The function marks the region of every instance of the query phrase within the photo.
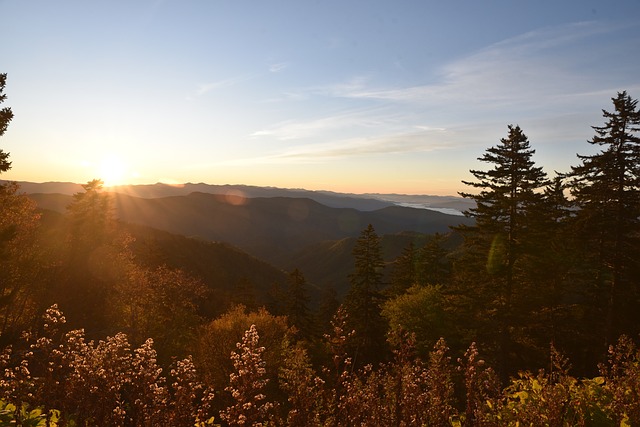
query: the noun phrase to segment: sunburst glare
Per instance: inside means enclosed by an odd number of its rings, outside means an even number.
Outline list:
[[[123,160],[118,157],[113,155],[105,156],[100,163],[99,172],[99,176],[103,181],[105,186],[112,186],[125,184],[126,172],[127,168]]]

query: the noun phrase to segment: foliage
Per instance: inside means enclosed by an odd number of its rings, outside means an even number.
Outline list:
[[[87,332],[92,335],[97,331],[106,329],[108,311],[107,300],[116,282],[122,279],[128,266],[127,247],[131,238],[119,229],[111,207],[111,197],[103,191],[101,180],[93,180],[82,186],[85,191],[76,193],[73,197],[73,201],[67,208],[67,215],[62,227],[62,235],[55,239],[51,251],[58,267],[52,282],[56,297],[49,303],[58,304],[63,309],[74,326],[87,328]]]
[[[111,196],[103,192],[103,182],[98,179],[94,179],[83,185],[84,192],[79,192],[73,195],[73,202],[67,207],[72,223],[72,232],[70,237],[73,243],[73,247],[77,253],[85,249],[89,245],[99,245],[104,243],[112,237],[113,229],[115,220],[113,216]]]
[[[24,404],[21,408],[17,408],[14,404],[3,402],[5,401],[0,400],[0,427],[8,427],[18,425],[18,421],[23,427],[57,427],[58,423],[59,411],[53,410],[48,414],[43,412],[41,408],[30,409],[28,405]]]
[[[5,349],[2,360],[3,376],[0,382],[0,397],[16,408],[14,415],[22,422],[23,417],[33,417],[33,411],[28,412],[27,408],[41,408],[49,425],[54,421],[61,425],[173,425],[193,426],[196,420],[206,420],[212,392],[204,388],[197,379],[189,359],[178,363],[172,373],[175,379],[173,386],[168,386],[156,361],[156,354],[150,339],[137,349],[132,349],[125,334],[118,334],[98,342],[86,341],[83,330],[62,331],[67,320],[54,305],[43,316],[42,334],[28,332],[23,335],[23,342],[17,343],[15,352],[10,348]],[[185,385],[201,395],[185,397],[183,389]],[[185,417],[184,408],[175,404],[173,397],[190,409],[190,414]]]
[[[593,425],[630,426],[640,423],[640,351],[629,338],[621,337],[617,345],[610,348],[608,363],[601,365],[601,375],[590,379],[577,379],[569,374],[569,362],[552,347],[549,371],[540,370],[538,374],[522,372],[501,390],[495,374],[480,356],[477,346],[472,344],[454,367],[445,340],[439,339],[425,361],[416,355],[413,334],[397,333],[393,360],[374,368],[371,364],[355,370],[345,350],[349,335],[339,314],[334,321],[335,332],[327,338],[335,362],[316,374],[301,343],[291,347],[286,340],[282,344],[283,363],[279,370],[279,382],[284,395],[273,400],[264,393],[269,380],[256,326],[251,325],[231,354],[233,369],[225,388],[231,395],[230,403],[220,411],[220,419],[232,425],[345,426],[361,425],[490,426],[544,425],[553,426]],[[151,339],[134,350],[123,333],[98,342],[86,341],[82,330],[63,331],[66,320],[55,306],[45,312],[39,333],[27,331],[13,349],[7,346],[0,357],[0,367],[3,373],[0,382],[0,422],[39,426],[102,425],[142,425],[203,426],[212,423],[213,390],[205,386],[190,356],[176,362],[167,378],[162,375]],[[281,417],[277,411],[278,405],[287,411]]]
[[[594,155],[578,155],[581,163],[568,174],[571,193],[577,208],[572,229],[580,238],[581,267],[590,273],[590,279],[584,285],[590,289],[594,299],[599,300],[593,305],[594,315],[605,319],[604,327],[600,334],[609,343],[622,333],[638,334],[640,329],[633,318],[640,308],[640,261],[637,254],[640,249],[640,137],[640,111],[637,106],[637,100],[633,100],[626,92],[621,92],[613,99],[614,112],[602,110],[606,123],[602,126],[593,126],[596,134],[588,143],[603,148]],[[602,299],[608,303],[601,304]]]
[[[40,215],[36,210],[35,203],[23,195],[18,194],[19,187],[14,183],[0,184],[0,336],[5,337],[9,336],[13,337],[32,322],[39,307],[38,299],[42,297],[44,290],[40,283],[45,263],[41,262],[41,252],[37,242],[37,237]]]
[[[469,326],[477,330],[490,331],[490,340],[483,337],[483,341],[491,341],[501,378],[505,381],[516,363],[513,356],[518,345],[527,345],[530,339],[527,335],[526,326],[528,312],[519,312],[523,307],[521,303],[530,293],[531,279],[526,264],[527,257],[531,255],[529,243],[535,230],[534,214],[543,201],[542,189],[548,184],[545,172],[534,164],[532,157],[536,150],[531,149],[529,140],[519,126],[509,125],[508,137],[501,139],[498,145],[488,148],[483,156],[477,159],[493,167],[487,170],[470,170],[477,181],[462,181],[467,185],[480,190],[477,194],[460,192],[463,197],[472,198],[477,204],[466,213],[476,219],[476,226],[459,228],[465,239],[456,268],[455,292],[470,305],[468,309],[473,317]],[[467,293],[466,288],[473,288]]]
[[[462,358],[457,359],[459,364],[458,369],[463,375],[463,384],[465,395],[465,402],[463,415],[464,425],[470,426],[477,425],[482,418],[485,408],[485,402],[498,395],[499,391],[499,382],[492,368],[487,366],[485,360],[481,358],[476,343],[472,342]]]
[[[241,341],[245,333],[253,324],[260,335],[261,343],[266,349],[262,356],[266,364],[267,376],[270,380],[265,394],[277,393],[278,375],[279,370],[283,363],[282,345],[283,341],[293,334],[285,317],[272,315],[263,309],[248,313],[244,306],[236,306],[218,318],[204,325],[200,329],[194,356],[194,360],[198,369],[202,372],[206,383],[217,390],[223,390],[228,383],[229,376],[235,370],[229,355],[237,349],[236,344]],[[222,404],[224,397],[218,403]]]
[[[295,327],[298,331],[298,337],[302,339],[310,339],[314,332],[314,327],[309,306],[308,285],[304,276],[298,269],[294,269],[289,276],[289,282],[285,298],[285,308],[284,313],[287,317],[291,325]]]
[[[367,228],[363,230],[353,250],[355,272],[350,276],[351,287],[344,303],[348,316],[348,323],[351,328],[356,331],[352,342],[354,346],[354,362],[359,366],[363,366],[368,363],[378,362],[384,359],[387,351],[384,339],[384,332],[387,328],[384,320],[381,315],[382,294],[381,293],[384,263],[382,258],[380,240],[373,227],[370,223]]]
[[[392,297],[400,295],[413,285],[418,282],[418,272],[417,251],[412,240],[406,248],[403,251],[396,259],[393,264],[393,268],[391,272],[389,286],[386,290],[386,294]]]
[[[12,337],[31,322],[38,305],[37,300],[41,295],[42,288],[37,285],[41,269],[36,261],[38,252],[34,238],[40,216],[36,211],[35,204],[25,196],[18,194],[18,185],[12,182],[0,183],[0,338]],[[0,137],[4,135],[14,115],[10,107],[5,107],[0,110]],[[9,154],[0,149],[0,174],[11,169],[12,164],[9,160]],[[7,75],[0,73],[0,105],[8,98],[4,93]]]
[[[265,363],[261,356],[265,348],[258,345],[259,337],[254,324],[244,334],[242,341],[236,344],[238,350],[231,353],[231,359],[235,369],[230,375],[229,386],[224,389],[231,394],[234,403],[220,413],[220,417],[231,426],[241,426],[245,425],[256,426],[261,426],[270,419],[274,404],[266,400],[263,390],[269,380],[265,378],[266,372]]]
[[[611,345],[608,351],[608,360],[606,364],[601,364],[600,371],[602,377],[607,378],[603,388],[611,397],[608,407],[618,423],[626,422],[630,425],[640,425],[640,350],[628,336],[621,336],[615,346]]]
[[[407,426],[416,425],[447,426],[455,414],[452,379],[453,371],[444,341],[439,341],[430,356],[429,364],[425,364],[419,359],[415,358],[411,336],[406,337],[396,349],[394,359],[374,371],[370,365],[355,373],[344,372],[341,378],[345,392],[341,397],[340,405],[342,416],[347,425],[392,425]]]
[[[437,233],[423,246],[419,253],[419,267],[418,269],[419,283],[425,285],[444,285],[450,282],[451,268],[451,263],[448,256],[449,254],[444,245],[444,235]]]
[[[328,332],[331,327],[331,322],[341,305],[338,299],[336,288],[330,286],[323,289],[320,296],[317,310],[315,314],[317,326],[318,328],[323,334]]]
[[[170,372],[173,381],[172,385],[173,397],[170,401],[170,411],[173,415],[172,422],[176,425],[188,425],[195,421],[195,425],[200,427],[213,422],[213,417],[209,417],[211,410],[211,405],[214,398],[214,389],[207,387],[201,382],[201,378],[190,355],[186,359],[176,361]]]
[[[415,334],[416,346],[421,355],[427,355],[429,351],[441,336],[452,336],[451,329],[448,325],[448,319],[444,309],[445,305],[445,299],[440,286],[423,286],[415,285],[407,290],[404,294],[385,302],[382,313],[389,323],[392,337],[403,331]]]
[[[142,343],[148,337],[153,337],[156,345],[166,355],[178,356],[191,346],[196,338],[197,328],[201,323],[201,319],[198,315],[198,307],[207,295],[207,290],[201,282],[182,271],[161,266],[154,269],[140,267],[130,262],[126,276],[114,286],[114,292],[109,300],[108,309],[114,326],[127,334],[134,343]]]
[[[283,345],[284,362],[279,372],[279,382],[281,389],[287,394],[287,405],[286,424],[290,426],[303,427],[321,425],[320,415],[324,404],[323,395],[325,381],[317,376],[310,362],[306,349],[299,343],[292,347],[285,341]]]
[[[9,124],[13,117],[13,113],[10,107],[5,107],[0,110],[0,136],[4,135],[7,129]],[[12,162],[8,161],[9,154],[0,149],[0,173],[8,171],[11,167],[11,163]],[[7,96],[3,93],[6,85],[6,79],[7,75],[6,74],[0,74],[0,105],[5,101]]]

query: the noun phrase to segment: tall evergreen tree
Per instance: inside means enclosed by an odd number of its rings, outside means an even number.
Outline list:
[[[103,191],[103,184],[101,180],[95,179],[83,185],[85,191],[74,194],[72,203],[67,207],[68,235],[65,243],[66,247],[58,254],[62,257],[60,274],[63,276],[58,280],[57,301],[64,310],[72,324],[83,325],[90,334],[105,328],[106,298],[124,271],[121,263],[129,237],[118,230],[117,223],[111,205],[111,196]]]
[[[436,233],[425,245],[420,251],[419,256],[420,261],[419,266],[419,283],[423,285],[434,285],[445,284],[450,280],[451,270],[451,266],[448,257],[448,252],[443,246],[444,235]]]
[[[586,341],[584,331],[588,329],[584,327],[578,308],[582,299],[579,288],[580,279],[576,274],[583,274],[574,268],[579,257],[576,249],[578,243],[569,226],[572,205],[566,194],[566,182],[562,175],[557,175],[544,190],[542,202],[532,210],[530,232],[525,244],[522,268],[526,271],[529,288],[524,312],[529,316],[528,320],[531,340],[540,349],[547,348],[550,342],[565,352],[571,354],[578,370],[586,368],[583,362]]]
[[[640,113],[636,102],[626,92],[620,92],[613,100],[614,112],[603,110],[604,126],[594,126],[595,136],[587,142],[603,148],[595,155],[577,155],[582,163],[570,171],[570,187],[577,209],[574,224],[584,250],[585,266],[591,269],[593,280],[591,288],[593,300],[603,308],[594,310],[593,317],[605,319],[603,332],[606,344],[611,344],[620,333],[636,334],[640,331],[637,320],[637,314],[640,307],[640,276],[638,252],[640,248],[640,139]],[[607,304],[600,304],[603,298]]]
[[[257,310],[259,306],[256,285],[247,277],[243,275],[234,285],[231,297],[233,304],[238,305],[242,305],[251,310]]]
[[[383,283],[383,274],[384,262],[382,256],[380,239],[370,223],[367,228],[363,230],[354,248],[353,253],[355,260],[355,272],[350,276],[351,286],[345,301],[345,305],[348,315],[348,324],[355,332],[354,340],[356,347],[353,353],[358,365],[380,361],[385,355],[385,342],[386,324],[384,319],[381,315],[381,308],[382,296],[380,290]]]
[[[67,208],[71,224],[71,233],[70,235],[72,250],[81,256],[86,256],[87,252],[98,246],[108,243],[112,240],[114,231],[115,221],[111,201],[111,197],[103,192],[103,181],[98,179],[94,179],[82,185],[84,192],[78,192],[73,195],[73,201]]]
[[[386,292],[388,296],[393,297],[401,295],[412,286],[416,284],[418,279],[417,268],[417,259],[418,253],[412,240],[408,246],[403,249],[402,253],[398,256],[394,262],[390,277],[390,285]]]
[[[13,117],[13,113],[11,107],[5,107],[0,110],[0,136],[3,136],[7,129],[9,124]],[[0,151],[0,173],[8,171],[11,167],[11,163],[12,162],[8,161],[9,153],[5,153],[1,148]],[[0,105],[6,100],[6,96],[3,92],[6,84],[6,74],[0,74]]]
[[[19,187],[15,182],[0,183],[0,340],[20,332],[20,327],[26,327],[34,319],[39,297],[35,291],[42,291],[40,284],[41,282],[39,275],[44,266],[41,259],[36,259],[38,254],[35,233],[39,224],[40,215],[37,211],[35,202],[18,193]],[[10,107],[5,107],[0,110],[0,137],[4,135],[14,115]],[[11,169],[10,154],[0,149],[0,174]],[[6,74],[0,74],[0,105],[7,99],[3,92],[6,84]]]
[[[340,306],[336,289],[332,285],[321,289],[320,299],[315,317],[319,328],[319,332],[326,333],[331,329],[331,322],[338,309]]]
[[[300,338],[311,338],[313,326],[309,306],[309,298],[306,280],[301,271],[296,268],[290,273],[288,291],[286,297],[286,308],[285,312],[291,325],[295,326],[298,329]]]
[[[493,317],[494,325],[487,327],[491,331],[496,331],[497,357],[502,374],[506,376],[514,349],[511,331],[514,326],[514,294],[522,289],[515,289],[517,284],[522,282],[521,272],[517,264],[522,257],[531,229],[531,214],[533,207],[542,201],[541,189],[549,182],[542,168],[535,166],[531,156],[536,152],[530,146],[528,139],[519,126],[508,125],[508,137],[501,140],[499,145],[489,148],[479,160],[494,166],[488,171],[476,170],[470,171],[477,181],[462,181],[467,185],[481,190],[477,194],[462,192],[461,196],[474,199],[477,205],[465,214],[476,219],[476,225],[458,227],[465,239],[464,248],[464,259],[459,264],[459,271],[468,277],[457,277],[464,283],[475,287],[474,309],[479,315],[475,321],[483,321]]]
[[[42,277],[48,266],[48,262],[43,259],[37,240],[38,230],[40,223],[40,214],[37,210],[36,203],[25,195],[18,194],[19,187],[15,182],[0,185],[0,339],[21,331],[37,318],[37,310],[41,308],[42,301],[46,286]]]

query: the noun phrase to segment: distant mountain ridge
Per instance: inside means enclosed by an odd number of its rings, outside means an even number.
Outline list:
[[[387,206],[376,210],[366,211],[349,208],[330,207],[308,198],[276,197],[263,197],[247,198],[237,195],[200,193],[196,192],[186,195],[151,198],[136,197],[120,193],[113,193],[115,214],[123,221],[147,226],[177,234],[209,241],[227,242],[261,259],[280,267],[288,264],[287,260],[295,253],[310,245],[320,242],[358,236],[368,224],[373,224],[378,234],[382,235],[410,231],[429,234],[448,232],[450,226],[473,223],[468,218],[443,214],[435,211],[397,206]],[[29,195],[42,208],[63,212],[72,199],[70,195],[38,193]]]
[[[362,211],[371,211],[394,205],[401,205],[419,208],[427,208],[451,214],[459,213],[474,206],[473,201],[453,196],[412,195],[371,193],[361,194],[340,193],[328,191],[315,191],[300,189],[287,189],[272,187],[263,187],[244,185],[216,185],[201,183],[190,183],[175,185],[156,183],[157,184],[116,186],[106,188],[107,191],[143,198],[156,198],[186,195],[195,192],[224,195],[237,199],[241,198],[274,197],[308,198],[329,207],[340,208],[352,208]],[[65,182],[48,182],[42,183],[18,182],[22,191],[28,194],[43,193],[47,194],[52,193],[71,195],[84,190],[80,184]]]

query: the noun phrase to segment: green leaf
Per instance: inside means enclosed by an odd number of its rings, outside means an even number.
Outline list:
[[[536,392],[540,392],[543,388],[539,381],[537,379],[533,379],[532,382],[532,389]]]
[[[632,427],[631,422],[630,424],[629,418],[627,414],[624,414],[622,419],[620,422],[620,427]]]

